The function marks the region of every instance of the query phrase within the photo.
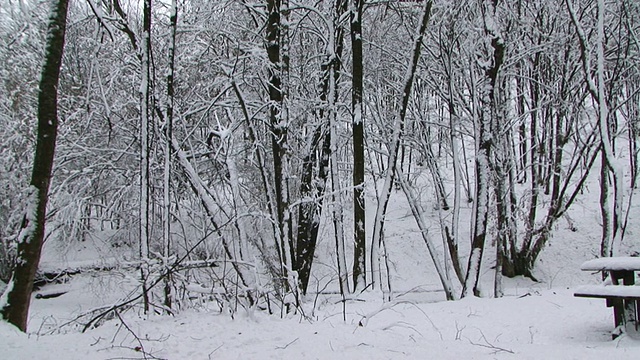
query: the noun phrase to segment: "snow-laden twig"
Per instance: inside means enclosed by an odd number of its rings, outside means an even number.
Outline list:
[[[389,330],[395,327],[406,328],[412,330],[422,337],[424,337],[421,332],[418,331],[412,324],[402,321],[396,321],[382,328],[382,330]]]

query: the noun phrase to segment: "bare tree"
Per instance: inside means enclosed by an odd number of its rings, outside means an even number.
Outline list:
[[[338,114],[337,103],[339,96],[339,83],[343,66],[344,28],[341,24],[341,17],[346,13],[348,0],[336,0],[334,6],[334,12],[331,17],[333,22],[324,21],[329,33],[326,43],[326,60],[321,66],[322,75],[319,98],[322,105],[317,112],[320,123],[316,125],[310,139],[308,148],[302,161],[300,188],[301,203],[299,207],[294,268],[298,273],[300,288],[303,293],[307,292],[318,235],[319,228],[324,207],[327,179],[331,176],[334,189],[332,193],[336,242],[336,251],[340,291],[348,291],[348,285],[346,263],[344,248],[344,232],[342,228],[342,206],[337,168],[337,150],[333,142],[337,142],[337,134],[334,134]],[[327,170],[331,164],[331,171]]]
[[[612,114],[609,108],[609,103],[613,100],[608,94],[611,88],[611,84],[607,84],[605,65],[605,4],[603,0],[597,1],[595,60],[596,64],[595,73],[592,69],[590,44],[570,0],[566,0],[566,4],[577,33],[580,46],[584,74],[588,90],[595,103],[598,116],[597,126],[599,130],[602,154],[601,187],[600,205],[603,222],[603,230],[601,242],[601,256],[613,256],[613,244],[621,241],[624,230],[623,221],[624,217],[623,208],[624,195],[623,174],[618,164],[614,149],[615,143],[611,133],[612,125]],[[609,174],[612,179],[610,185]],[[611,200],[611,191],[614,195]]]
[[[483,20],[485,37],[482,45],[484,56],[481,66],[483,73],[478,91],[480,92],[480,113],[475,127],[476,147],[475,171],[476,179],[476,193],[474,205],[474,223],[471,247],[467,271],[462,294],[463,298],[472,294],[479,296],[478,282],[481,269],[480,268],[485,245],[490,208],[489,202],[490,198],[491,168],[491,159],[493,148],[493,143],[497,125],[496,120],[497,101],[496,96],[496,87],[499,71],[503,63],[505,50],[505,43],[499,28],[496,16],[496,5],[497,1],[481,0],[480,5]]]
[[[150,138],[150,131],[153,119],[152,90],[151,41],[151,22],[152,0],[145,0],[143,4],[142,42],[141,47],[140,110],[140,205],[139,210],[140,222],[139,255],[142,262],[141,271],[141,275],[143,298],[143,304],[145,313],[149,311],[149,296],[147,286],[147,279],[149,275],[149,264],[150,218],[151,205],[150,196],[150,159],[151,151],[149,142]]]
[[[41,252],[44,239],[47,202],[55,151],[58,122],[58,87],[62,58],[64,47],[68,8],[68,0],[55,0],[50,2],[51,14],[48,21],[47,40],[45,51],[45,59],[39,84],[37,117],[38,117],[37,139],[30,187],[27,194],[27,205],[20,229],[17,241],[17,258],[11,279],[0,300],[0,313],[2,317],[23,331],[27,331],[27,323],[33,283],[40,259]]]
[[[423,39],[431,14],[432,1],[425,1],[421,17],[416,30],[412,49],[410,61],[407,67],[403,82],[403,90],[401,94],[400,105],[398,112],[395,116],[394,126],[391,141],[388,148],[388,154],[385,181],[381,191],[380,198],[376,211],[372,240],[371,261],[371,265],[372,277],[371,282],[375,288],[376,280],[376,276],[380,276],[380,248],[384,235],[384,226],[387,208],[391,194],[392,188],[396,174],[396,168],[399,148],[401,139],[403,135],[407,110],[410,98],[412,94],[412,87],[420,57]]]
[[[354,167],[353,171],[354,197],[354,255],[353,274],[354,292],[363,290],[366,285],[366,247],[364,182],[365,178],[364,135],[363,89],[364,85],[363,78],[362,22],[364,0],[352,0],[350,16],[351,22],[350,32],[352,48],[352,102],[351,106],[352,112],[353,144]]]
[[[273,181],[275,192],[275,202],[277,229],[277,247],[282,269],[282,275],[286,279],[285,288],[293,291],[298,288],[297,279],[289,278],[295,275],[291,271],[293,252],[292,222],[289,195],[289,150],[288,137],[289,127],[286,109],[285,99],[287,95],[284,91],[283,78],[287,63],[282,56],[281,43],[283,36],[282,31],[284,22],[282,18],[283,3],[279,0],[267,0],[267,19],[265,44],[269,61],[268,73],[269,111],[269,128],[271,136],[271,148],[273,164]]]
[[[173,128],[175,97],[175,68],[176,38],[178,18],[178,11],[177,0],[172,0],[170,6],[170,33],[168,59],[167,90],[167,101],[164,128],[165,142],[164,150],[165,154],[163,180],[163,198],[164,212],[163,216],[164,238],[164,260],[165,266],[169,267],[168,260],[172,253],[171,232],[171,175],[172,153],[171,140],[173,137]],[[164,304],[167,308],[171,309],[173,301],[171,274],[167,273],[165,277],[164,290]]]

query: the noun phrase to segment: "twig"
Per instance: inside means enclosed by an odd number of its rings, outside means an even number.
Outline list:
[[[139,345],[138,347],[134,348],[136,351],[141,351],[145,359],[146,359],[146,352],[144,349],[144,345],[141,340],[131,329],[126,323],[119,313],[118,311],[114,310],[114,312],[118,318],[121,322],[122,326],[131,334],[138,343]]]
[[[94,346],[99,343],[102,339],[102,337],[98,337],[94,343],[90,344],[90,346]]]
[[[398,327],[405,328],[412,330],[422,337],[424,337],[412,324],[405,322],[401,321],[397,321],[397,322],[392,323],[382,328],[382,330],[389,330],[394,327]]]
[[[211,355],[221,348],[224,344],[224,343],[222,344],[217,347],[212,351],[208,354],[208,359],[211,359]]]
[[[470,344],[477,346],[488,348],[494,350],[494,353],[503,352],[512,353],[510,354],[515,354],[515,352],[509,349],[504,348],[496,346],[490,343],[486,338],[483,332],[481,330],[480,332],[482,341],[483,339],[485,343],[486,344],[479,343],[475,343],[469,339],[467,338]]]
[[[362,318],[359,322],[358,325],[365,328],[369,320],[374,316],[382,312],[393,308],[398,305],[404,304],[413,306],[424,315],[427,320],[429,321],[433,328],[439,335],[441,340],[443,339],[443,335],[433,322],[429,316],[419,307],[414,303],[410,301],[397,301],[391,302],[386,303],[378,309],[362,316]]]
[[[276,349],[281,349],[283,350],[290,346],[290,345],[294,343],[298,340],[300,339],[298,338],[295,339],[282,347],[276,347]]]
[[[117,310],[114,310],[115,315],[117,316],[123,326],[134,338],[138,344],[138,346],[134,347],[133,350],[142,354],[144,359],[161,359],[159,358],[154,356],[150,353],[145,350],[144,345],[142,341],[138,335],[128,326]]]
[[[150,290],[160,283],[164,278],[166,276],[180,270],[180,266],[191,254],[196,248],[199,245],[208,238],[209,234],[203,237],[194,245],[179,259],[172,264],[166,271],[161,273],[154,281],[149,284],[147,290]],[[104,307],[104,311],[92,318],[89,322],[84,325],[82,332],[84,332],[91,327],[91,325],[111,312],[128,306],[142,298],[143,294],[141,291],[137,296],[133,296],[127,300],[115,305]],[[229,224],[234,219],[231,219],[217,228],[219,229]],[[68,323],[75,322],[75,321],[84,316],[82,315]],[[133,291],[130,295],[135,293]]]

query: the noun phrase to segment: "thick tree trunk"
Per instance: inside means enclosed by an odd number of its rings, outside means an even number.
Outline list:
[[[292,286],[298,288],[297,280],[290,278],[293,274],[288,271],[291,265],[293,245],[292,240],[291,218],[289,206],[288,167],[288,126],[284,104],[285,94],[283,90],[283,70],[287,65],[286,58],[281,57],[282,4],[281,0],[267,0],[266,49],[270,64],[268,68],[269,114],[269,125],[271,136],[271,146],[273,166],[273,184],[274,184],[277,231],[276,241],[281,268],[281,275],[286,282],[282,284],[287,292]]]
[[[325,123],[317,126],[312,136],[310,147],[303,160],[303,167],[300,188],[300,194],[302,201],[298,208],[298,221],[295,254],[293,269],[298,272],[299,286],[303,294],[306,294],[315,251],[323,206],[328,171],[326,171],[329,163],[329,150],[327,129]],[[316,165],[319,151],[320,159],[317,168],[318,174],[314,177],[314,169]]]
[[[40,259],[45,232],[45,225],[47,201],[55,150],[58,121],[58,112],[57,95],[62,56],[64,47],[68,8],[68,0],[51,1],[51,14],[49,18],[47,41],[45,51],[45,61],[42,69],[38,97],[38,111],[37,140],[30,186],[27,201],[26,212],[21,224],[21,228],[17,241],[17,260],[11,279],[0,300],[0,312],[3,318],[16,326],[23,331],[27,331],[27,323],[33,283]]]
[[[498,140],[497,147],[494,152],[495,186],[494,191],[496,199],[497,218],[496,261],[494,295],[496,297],[503,297],[502,283],[503,267],[509,250],[516,248],[517,226],[515,211],[516,207],[514,196],[511,190],[515,188],[515,177],[512,170],[515,166],[514,155],[511,147],[508,141],[511,135],[510,131],[505,133]]]

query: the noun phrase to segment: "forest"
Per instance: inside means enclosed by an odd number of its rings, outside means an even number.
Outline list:
[[[343,322],[348,322],[349,308],[376,298],[387,311],[406,295],[437,294],[436,301],[512,297],[515,283],[552,284],[548,266],[541,271],[540,259],[557,244],[550,262],[570,258],[579,273],[579,262],[597,257],[640,256],[640,243],[634,235],[640,140],[640,2],[623,0],[506,1],[502,0],[231,0],[209,1],[175,0],[4,0],[0,7],[0,243],[0,317],[26,333],[31,305],[39,297],[64,297],[71,283],[97,277],[122,277],[115,299],[77,314],[54,328],[84,332],[118,319],[126,328],[125,312],[144,317],[175,317],[203,307],[204,301],[234,319],[240,313],[264,313],[267,318],[301,318],[313,322],[321,299],[332,298]],[[486,339],[484,345],[499,353],[508,352]],[[139,356],[155,359],[140,343]]]

